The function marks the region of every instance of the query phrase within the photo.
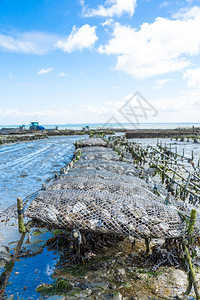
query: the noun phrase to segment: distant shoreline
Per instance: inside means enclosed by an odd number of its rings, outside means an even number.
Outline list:
[[[198,139],[200,138],[200,127],[194,127],[190,128],[184,128],[162,129],[140,129],[130,130],[118,128],[113,129],[97,130],[49,130],[39,131],[21,130],[17,128],[13,130],[0,130],[0,144],[3,144],[21,142],[30,141],[47,138],[53,136],[80,136],[100,134],[106,134],[125,133],[126,138],[180,138],[180,139],[185,137],[189,138]]]
[[[107,124],[103,123],[87,123],[65,124],[46,124],[41,123],[41,125],[45,127],[45,129],[50,130],[55,130],[56,127],[58,127],[58,130],[82,130],[82,128],[88,126],[91,130],[95,130],[99,129],[103,130],[107,128],[114,129],[128,130],[132,130],[155,129],[167,129],[188,128],[192,128],[192,126],[199,127],[200,127],[200,123],[183,122],[179,123],[180,122],[176,123],[170,122],[172,123],[142,123],[138,124],[130,123],[111,123]],[[19,128],[20,125],[1,125],[0,123],[0,131],[1,129],[2,128]],[[25,125],[25,129],[29,129],[29,125]]]

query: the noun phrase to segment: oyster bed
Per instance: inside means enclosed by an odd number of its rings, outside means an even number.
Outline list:
[[[139,171],[130,163],[122,161],[122,158],[109,148],[106,147],[107,143],[99,138],[80,140],[75,146],[83,148],[75,150],[75,160],[71,164],[72,167],[67,174],[61,175],[55,180],[50,182],[45,191],[39,193],[26,212],[27,216],[34,219],[54,227],[70,229],[77,228],[83,230],[100,232],[105,233],[113,233],[122,234],[127,236],[147,238],[176,238],[185,235],[186,229],[186,224],[181,217],[177,208],[182,207],[182,212],[188,213],[190,208],[182,205],[178,207],[165,205],[163,198],[159,197],[152,193],[148,184],[143,180],[137,177]]]

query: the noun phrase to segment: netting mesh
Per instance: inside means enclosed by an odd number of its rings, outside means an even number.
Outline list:
[[[82,160],[78,161],[74,166],[74,171],[76,168],[80,169],[82,168],[90,170],[92,169],[97,170],[105,170],[110,171],[114,173],[121,174],[130,175],[134,175],[138,174],[138,171],[131,165],[124,162],[119,161],[115,161],[109,162],[111,161],[106,161],[100,160],[102,159],[96,160],[95,159],[90,161]]]
[[[87,151],[85,154],[85,151],[81,157],[81,160],[90,160],[101,159],[105,161],[119,161],[119,155],[118,157],[117,153],[112,152],[108,151]]]
[[[185,224],[182,220],[177,211],[158,202],[148,199],[148,201],[140,195],[135,195],[131,197],[126,195],[113,194],[109,192],[103,192],[71,190],[57,190],[55,191],[47,191],[40,194],[31,206],[26,213],[28,217],[39,219],[48,224],[53,224],[59,227],[64,227],[71,228],[75,227],[86,230],[93,230],[106,233],[116,233],[141,237],[177,237],[185,233]]]
[[[81,168],[80,169],[76,168],[71,170],[70,171],[67,175],[62,175],[61,178],[69,178],[70,176],[77,179],[80,178],[85,178],[85,177],[89,179],[93,178],[98,179],[98,178],[106,180],[117,180],[121,181],[125,183],[131,183],[137,184],[146,188],[148,187],[145,181],[139,178],[132,176],[121,174],[114,173],[110,171],[104,170],[87,169]]]
[[[57,179],[49,183],[45,191],[38,194],[26,212],[26,216],[43,222],[49,225],[61,228],[78,228],[84,230],[91,230],[106,233],[115,233],[144,238],[150,237],[155,238],[176,238],[184,235],[186,231],[186,223],[181,216],[184,214],[189,215],[191,207],[182,202],[172,201],[173,205],[169,206],[164,204],[164,199],[155,195],[150,189],[145,181],[135,176],[136,170],[131,164],[120,161],[120,157],[113,150],[99,146],[100,142],[99,139],[89,139],[81,142],[82,147],[86,145],[82,150],[82,155],[79,160],[74,163],[73,167],[68,174],[62,175]],[[198,216],[195,229],[197,234],[200,227],[200,220]],[[93,146],[89,147],[87,146],[91,141]],[[93,147],[96,140],[97,144]],[[79,153],[78,149],[75,153]]]
[[[83,147],[100,146],[104,147],[108,144],[100,138],[91,138],[89,139],[84,139],[80,140],[76,143],[77,147]]]
[[[136,194],[156,201],[161,202],[165,201],[161,198],[157,197],[154,193],[143,187],[142,187],[135,183],[126,183],[122,181],[116,180],[108,180],[97,178],[92,178],[82,177],[76,178],[76,180],[74,180],[74,178],[70,176],[71,177],[69,177],[52,182],[51,184],[47,186],[47,190],[60,190],[65,189],[65,190],[69,189],[89,191],[95,190],[98,191],[105,191],[113,193],[117,193],[123,195],[127,195],[132,196]]]

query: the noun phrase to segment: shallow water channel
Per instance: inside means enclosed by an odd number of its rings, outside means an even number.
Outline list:
[[[81,137],[54,137],[46,139],[22,143],[10,144],[0,146],[0,210],[2,210],[6,207],[15,203],[18,196],[23,198],[40,188],[42,183],[49,178],[53,176],[55,172],[58,172],[63,165],[70,160],[73,155],[74,149],[73,143]]]
[[[60,168],[70,161],[74,152],[74,142],[81,137],[54,137],[46,139],[28,142],[0,145],[0,211],[16,203],[17,196],[23,198],[39,189],[42,183],[53,177],[56,172],[59,172]],[[41,281],[52,282],[51,276],[53,268],[56,262],[56,256],[51,252],[46,253],[45,249],[42,254],[21,261],[16,263],[15,268],[10,278],[11,285],[7,286],[7,295],[15,295],[15,299],[38,299],[39,294],[34,290]],[[17,231],[17,226],[5,226],[5,222],[0,225],[0,245],[7,245],[11,248],[10,242],[15,242],[19,240],[20,236]],[[37,238],[36,243],[39,242]]]

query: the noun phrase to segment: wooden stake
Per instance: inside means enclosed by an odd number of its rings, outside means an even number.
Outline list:
[[[188,259],[189,269],[188,279],[189,283],[187,289],[185,293],[187,295],[189,294],[192,288],[193,285],[196,297],[197,300],[199,300],[200,298],[200,296],[196,279],[195,273],[193,268],[191,259],[188,248],[185,242],[183,242],[183,249],[186,255],[187,261]],[[188,226],[188,245],[191,245],[192,243],[193,233],[194,227],[196,220],[197,211],[194,209],[192,209],[190,217],[190,222]]]
[[[150,250],[150,246],[149,248],[150,244],[150,238],[145,238],[146,251],[145,255],[146,254],[147,256]]]
[[[17,199],[18,218],[18,227],[19,233],[23,233],[26,232],[26,229],[24,225],[23,213],[24,213],[23,209],[23,205],[22,200],[19,196]]]
[[[192,153],[191,158],[193,161],[194,157],[194,151],[192,149]]]

